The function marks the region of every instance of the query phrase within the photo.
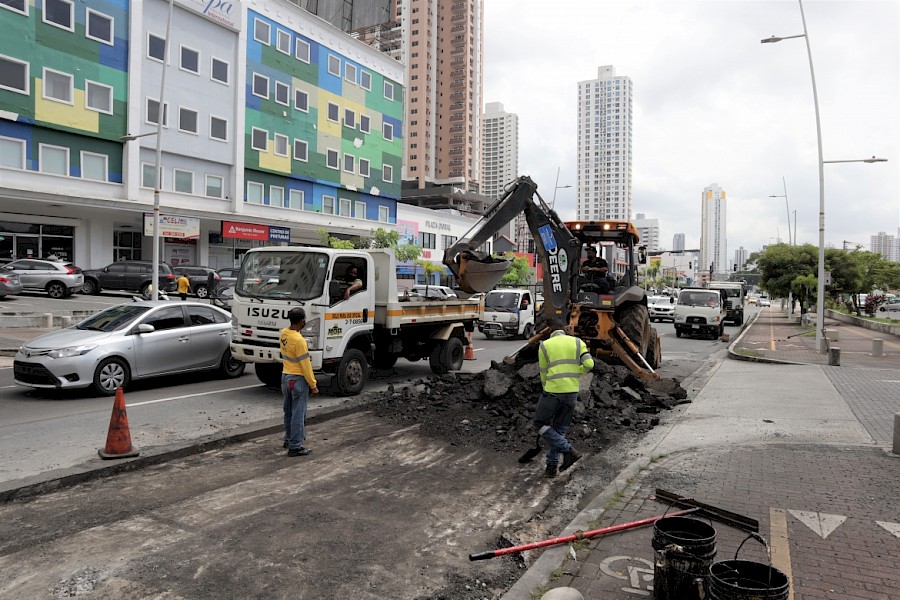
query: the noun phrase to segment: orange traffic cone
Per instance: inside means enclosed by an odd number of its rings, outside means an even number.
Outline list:
[[[473,331],[467,331],[466,336],[467,336],[468,344],[465,349],[464,360],[477,360],[474,352],[473,335]]]
[[[97,451],[102,459],[124,458],[138,456],[140,451],[132,445],[126,412],[123,389],[119,387],[116,392],[114,404],[109,427],[105,449]]]

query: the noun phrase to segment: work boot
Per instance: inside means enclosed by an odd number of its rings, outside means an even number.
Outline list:
[[[546,467],[545,474],[546,478],[555,478],[557,474],[557,465],[553,464],[548,464]]]
[[[294,449],[289,449],[287,455],[289,457],[293,457],[304,456],[309,455],[312,451],[311,449],[300,446],[302,447]]]
[[[581,454],[573,448],[563,453],[563,461],[559,471],[564,471],[572,466],[577,460],[581,458]]]

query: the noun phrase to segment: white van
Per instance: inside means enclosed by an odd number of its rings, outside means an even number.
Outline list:
[[[680,291],[674,314],[674,325],[677,338],[684,334],[693,335],[706,335],[713,339],[721,337],[724,331],[724,321],[727,315],[722,290],[714,290],[702,288],[685,288]]]
[[[526,289],[496,289],[487,293],[484,298],[482,318],[478,322],[478,330],[484,334],[487,339],[491,339],[496,336],[518,336],[524,339],[529,339],[534,333],[535,317],[535,304],[532,292]]]

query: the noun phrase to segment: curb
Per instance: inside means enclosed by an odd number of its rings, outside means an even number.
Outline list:
[[[729,358],[735,360],[750,362],[773,364],[794,365],[804,365],[812,363],[797,362],[765,357],[749,356],[736,353],[733,349],[734,345],[738,343],[747,333],[762,313],[758,311],[750,322],[746,323],[740,334],[727,348]]]

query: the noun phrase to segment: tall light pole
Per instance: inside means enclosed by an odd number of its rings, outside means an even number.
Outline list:
[[[566,185],[560,186],[558,185],[560,170],[558,166],[558,170],[552,199],[550,207],[551,209],[555,209],[556,190],[561,189],[571,188],[571,185]]]
[[[774,35],[761,41],[761,43],[775,43],[783,40],[804,37],[806,45],[812,85],[816,124],[818,155],[819,196],[819,233],[817,299],[816,330],[816,351],[822,353],[826,351],[824,344],[824,308],[825,262],[824,258],[825,242],[825,203],[824,180],[824,165],[821,123],[816,83],[810,43],[802,4],[802,0],[798,0],[803,28],[803,33],[795,35],[778,37]],[[828,161],[826,162],[882,162],[887,159],[876,159],[873,155],[872,159],[858,160]]]
[[[783,183],[784,195],[770,195],[769,198],[778,198],[782,197],[785,198],[787,212],[788,232],[788,246],[796,244],[796,239],[794,239],[792,243],[791,236],[791,216],[789,206],[788,197],[786,189],[786,182],[783,176]]]

